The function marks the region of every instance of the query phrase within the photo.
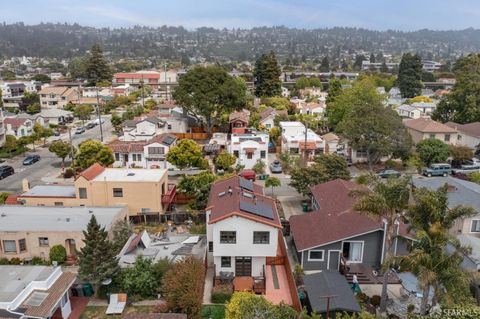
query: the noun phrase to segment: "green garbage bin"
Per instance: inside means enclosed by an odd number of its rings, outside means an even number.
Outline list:
[[[83,284],[83,292],[84,296],[89,297],[93,296],[93,294],[94,294],[92,285],[90,283],[87,283]]]
[[[308,203],[304,202],[303,204],[302,202],[303,212],[308,212]]]

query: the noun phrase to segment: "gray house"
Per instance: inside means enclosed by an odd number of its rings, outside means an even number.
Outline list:
[[[355,198],[349,195],[350,191],[363,187],[352,182],[339,179],[317,185],[312,187],[312,204],[315,211],[307,214],[292,216],[290,220],[291,231],[298,258],[303,268],[307,273],[323,270],[341,270],[341,268],[356,264],[370,268],[378,268],[383,261],[385,252],[384,235],[384,224],[354,210]],[[397,235],[394,240],[394,250],[396,255],[404,255],[407,251],[413,236],[407,233],[407,228],[402,222],[395,226]]]

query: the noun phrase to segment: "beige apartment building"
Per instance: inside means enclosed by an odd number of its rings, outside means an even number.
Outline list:
[[[79,93],[76,88],[62,87],[45,87],[39,92],[41,108],[44,109],[64,109],[65,105],[79,98]]]
[[[3,205],[0,217],[0,258],[17,258],[29,260],[34,257],[49,258],[49,250],[56,245],[61,245],[65,247],[68,255],[73,257],[83,246],[83,232],[87,227],[92,215],[96,216],[97,222],[109,232],[116,222],[127,218],[127,206],[109,207],[61,207],[27,206]]]
[[[103,207],[123,205],[127,207],[129,216],[162,215],[174,201],[176,190],[175,185],[168,185],[168,172],[164,169],[137,169],[115,168],[105,168],[98,164],[94,164],[79,175],[73,185],[44,185],[36,186],[30,189],[26,186],[25,192],[16,198],[19,203],[29,206],[96,206]]]

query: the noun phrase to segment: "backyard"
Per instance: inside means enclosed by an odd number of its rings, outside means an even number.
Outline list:
[[[115,319],[120,319],[124,315],[128,313],[136,312],[141,313],[149,313],[153,311],[154,306],[127,306],[124,311],[122,315],[108,315],[104,312],[106,312],[107,306],[87,306],[82,314],[81,313],[80,319],[100,319],[104,318]]]

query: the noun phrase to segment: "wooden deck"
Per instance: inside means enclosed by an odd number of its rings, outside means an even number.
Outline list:
[[[360,284],[382,284],[383,280],[383,276],[376,276],[374,272],[375,270],[371,267],[369,267],[363,264],[349,264],[350,270],[345,276],[350,284],[353,282],[353,275],[357,275],[357,279]],[[388,280],[388,284],[399,284],[401,281],[395,273],[390,273]]]

